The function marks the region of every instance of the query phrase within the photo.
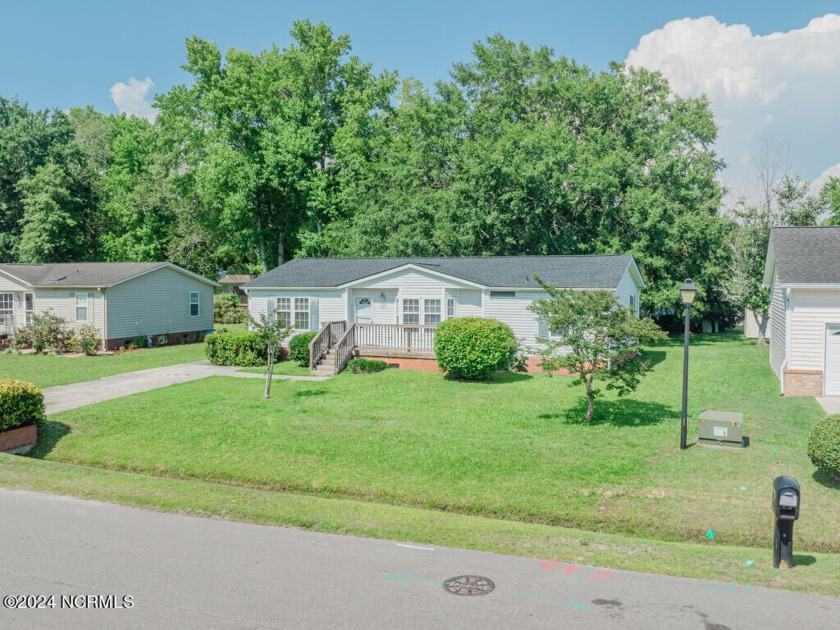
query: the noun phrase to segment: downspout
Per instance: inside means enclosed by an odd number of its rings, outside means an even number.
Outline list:
[[[790,360],[791,328],[792,309],[790,307],[790,289],[786,287],[783,291],[784,300],[785,322],[785,353],[783,362],[781,368],[781,395],[784,396],[785,388],[785,370],[788,365]]]
[[[107,330],[108,324],[106,291],[104,287],[99,289],[102,295],[103,307],[102,343],[103,352],[107,352]]]

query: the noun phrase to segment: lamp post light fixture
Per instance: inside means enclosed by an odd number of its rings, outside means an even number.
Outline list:
[[[682,401],[682,411],[680,445],[681,450],[685,450],[687,446],[687,416],[688,364],[689,342],[690,314],[691,307],[698,289],[689,278],[679,289],[685,309],[684,350],[683,382]]]

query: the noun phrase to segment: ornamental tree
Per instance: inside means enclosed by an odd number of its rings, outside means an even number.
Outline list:
[[[280,355],[282,342],[291,334],[293,328],[283,326],[280,320],[272,317],[268,317],[262,313],[258,319],[249,316],[249,322],[252,329],[262,340],[265,344],[267,352],[267,362],[266,379],[264,395],[265,400],[269,398],[274,366],[276,357]]]
[[[620,397],[635,390],[641,377],[649,370],[649,361],[643,359],[639,347],[639,343],[652,343],[665,339],[665,333],[649,318],[638,318],[633,308],[620,306],[616,296],[608,290],[578,291],[557,289],[536,278],[548,294],[548,298],[535,300],[529,308],[547,323],[551,338],[539,340],[546,345],[545,369],[566,369],[574,378],[573,384],[585,386],[588,403],[584,421],[592,421],[595,399],[602,393],[595,385],[596,380],[604,381],[607,389],[616,390]]]

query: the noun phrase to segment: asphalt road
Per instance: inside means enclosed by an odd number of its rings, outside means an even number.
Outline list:
[[[36,493],[0,490],[0,604],[48,606],[40,609],[0,608],[0,628],[168,629],[329,628],[482,628],[678,629],[683,630],[769,629],[826,630],[840,627],[840,599],[759,588],[588,567],[470,551],[316,533],[183,516]],[[442,587],[446,579],[463,575],[482,575],[495,583],[492,593],[487,583],[477,583],[472,596],[450,594]],[[22,602],[21,596],[45,597]]]

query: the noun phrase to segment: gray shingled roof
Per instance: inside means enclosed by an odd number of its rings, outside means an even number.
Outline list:
[[[115,262],[103,263],[64,263],[22,264],[0,263],[0,270],[5,272],[37,288],[75,287],[91,288],[96,287],[106,287],[120,281],[141,273],[168,264],[160,262]]]
[[[532,256],[425,258],[302,258],[290,261],[260,276],[243,287],[250,288],[317,287],[335,287],[409,264],[488,287],[509,288],[539,288],[535,275],[554,286],[564,288],[615,288],[633,259],[631,255],[609,255],[605,256]]]
[[[776,267],[780,284],[840,284],[840,227],[781,227],[771,229],[771,245],[775,259]]]

